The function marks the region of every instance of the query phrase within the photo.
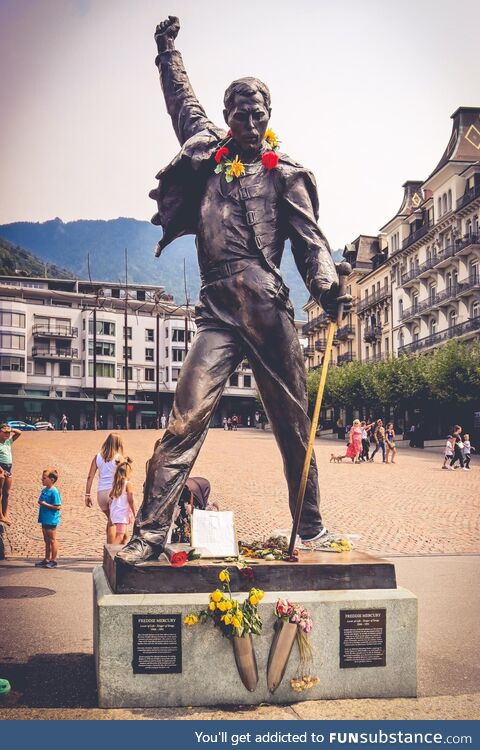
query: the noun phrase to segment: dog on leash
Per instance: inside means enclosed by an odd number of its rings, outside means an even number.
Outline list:
[[[344,458],[347,458],[347,456],[345,455],[336,456],[332,453],[331,452],[330,463],[334,462],[335,463],[341,463]]]

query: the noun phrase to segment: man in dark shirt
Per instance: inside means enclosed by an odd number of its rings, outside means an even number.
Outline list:
[[[157,63],[167,108],[182,149],[175,159],[157,175],[159,186],[149,194],[157,201],[158,211],[151,220],[164,228],[157,255],[176,237],[189,233],[195,234],[202,284],[196,314],[197,334],[180,373],[170,420],[162,440],[157,442],[146,479],[143,504],[137,515],[132,540],[118,555],[128,563],[155,557],[161,552],[180,493],[207,434],[209,424],[227,381],[244,357],[248,357],[270,423],[282,455],[289,492],[290,508],[293,516],[309,432],[304,361],[294,324],[294,313],[279,268],[286,238],[290,239],[296,264],[310,293],[334,319],[340,302],[351,303],[351,297],[340,297],[337,273],[327,241],[317,225],[318,199],[313,175],[284,154],[265,156],[270,146],[265,140],[270,113],[270,92],[259,79],[247,78],[233,82],[224,94],[224,115],[229,131],[216,127],[207,117],[192,89],[181,56],[173,44],[180,27],[178,19],[172,16],[157,27],[155,36],[158,49]],[[312,458],[299,530],[303,540],[318,539],[325,531],[320,514],[317,466]],[[227,180],[221,156],[240,162],[237,175]]]

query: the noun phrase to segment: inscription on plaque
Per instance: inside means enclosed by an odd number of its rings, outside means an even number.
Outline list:
[[[340,610],[340,668],[379,667],[386,665],[386,609],[368,609],[366,610]]]
[[[163,615],[132,615],[133,635],[133,660],[132,665],[134,674],[166,674],[182,672],[181,625],[181,614]]]

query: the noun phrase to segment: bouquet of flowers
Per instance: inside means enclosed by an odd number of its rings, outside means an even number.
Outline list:
[[[311,675],[308,671],[311,667],[313,656],[312,646],[308,637],[313,628],[313,622],[310,614],[307,609],[286,599],[278,599],[275,608],[275,614],[279,622],[286,622],[297,625],[296,634],[296,639],[299,651],[300,659],[298,673],[290,682],[292,688],[296,693],[315,686],[319,682],[319,678]]]

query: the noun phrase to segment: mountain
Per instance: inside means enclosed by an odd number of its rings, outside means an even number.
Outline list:
[[[51,278],[76,278],[73,273],[53,264],[42,261],[34,255],[18,245],[14,245],[1,237],[0,238],[0,275],[39,276],[43,276],[47,275]]]
[[[154,249],[161,234],[158,228],[145,221],[122,217],[114,220],[80,220],[64,223],[59,217],[42,223],[22,222],[0,225],[0,236],[33,252],[41,261],[68,266],[79,278],[88,278],[87,257],[89,252],[92,278],[96,280],[124,281],[125,277],[124,249],[128,247],[128,278],[130,282],[157,284],[164,287],[166,292],[173,295],[178,304],[185,300],[184,283],[184,260],[189,295],[192,300],[197,299],[200,283],[194,240],[192,236],[181,237],[165,249],[159,259],[154,257]],[[289,287],[297,318],[306,318],[302,307],[309,297],[295,265],[291,251],[287,245],[281,269],[286,283]],[[334,258],[338,261],[341,251],[335,251]]]

